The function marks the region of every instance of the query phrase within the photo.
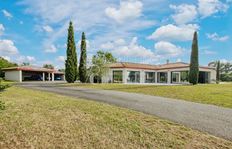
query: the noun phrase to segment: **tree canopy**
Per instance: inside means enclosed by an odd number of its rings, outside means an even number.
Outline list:
[[[93,71],[91,71],[94,75],[99,77],[100,79],[104,74],[105,72],[106,74],[107,69],[108,71],[107,65],[111,63],[115,63],[117,61],[115,57],[110,52],[98,51],[97,54],[92,57],[92,65],[91,70]]]
[[[219,81],[232,81],[232,63],[228,62],[220,62],[220,66],[218,68],[218,61],[216,61],[209,63],[208,66],[213,67],[215,67],[217,70],[217,78],[219,78]],[[218,75],[219,73],[219,77]]]
[[[78,64],[80,64],[79,67],[79,76],[80,80],[82,83],[86,83],[88,79],[87,78],[87,61],[86,63],[87,58],[86,43],[86,39],[84,31],[82,34],[81,47],[80,63]]]
[[[199,73],[199,64],[198,49],[198,41],[197,32],[195,32],[194,35],[192,45],[191,59],[190,64],[189,80],[189,81],[191,84],[196,85],[198,83]]]
[[[51,64],[45,64],[44,63],[43,68],[51,69],[54,69],[54,66]]]
[[[67,54],[67,60],[65,62],[65,77],[67,82],[70,83],[74,83],[76,80],[78,75],[77,60],[76,46],[75,43],[74,30],[72,22],[70,20],[70,22],[68,30],[67,47],[66,56]]]

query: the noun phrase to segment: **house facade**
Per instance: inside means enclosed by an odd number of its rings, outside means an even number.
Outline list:
[[[121,62],[119,63],[115,63],[111,64],[108,66],[109,68],[105,75],[101,78],[101,82],[104,83],[114,83],[135,84],[158,84],[156,83],[163,84],[188,84],[189,82],[188,78],[189,72],[189,64],[181,62],[175,63],[169,63],[162,65],[151,65],[145,64],[131,63],[127,63]],[[216,81],[216,72],[215,68],[203,66],[199,66],[199,83],[215,83]],[[93,77],[89,79],[92,83],[96,83],[95,81],[95,77]]]
[[[58,70],[44,68],[32,66],[22,66],[18,67],[13,67],[2,69],[5,73],[5,79],[7,80],[19,82],[30,81],[63,81],[65,80],[65,76],[63,72],[57,71]]]

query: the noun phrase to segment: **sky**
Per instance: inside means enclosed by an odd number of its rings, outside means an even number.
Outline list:
[[[192,40],[194,31],[198,32],[199,47],[200,65],[207,65],[210,61],[221,60],[224,62],[232,62],[232,0],[134,0],[52,0],[0,0],[0,55],[8,60],[19,63],[28,62],[33,65],[41,66],[44,64],[52,64],[57,68],[64,68],[64,64],[66,52],[67,30],[70,20],[73,22],[75,31],[75,38],[78,56],[80,53],[80,43],[81,33],[85,32],[87,40],[87,46],[88,60],[91,61],[91,57],[99,50],[111,52],[119,61],[155,64],[160,64],[164,63],[168,60],[171,62],[190,62],[190,57]]]

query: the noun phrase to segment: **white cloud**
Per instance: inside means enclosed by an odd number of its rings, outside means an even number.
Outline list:
[[[36,60],[35,57],[31,56],[26,56],[26,59],[30,62],[32,62]]]
[[[121,58],[121,59],[128,58],[154,58],[156,57],[154,53],[151,50],[144,47],[138,44],[137,37],[134,37],[130,42],[128,45],[125,40],[120,38],[120,39],[102,44],[101,47],[103,50],[107,50],[112,52],[113,54],[114,55]]]
[[[110,7],[106,8],[105,12],[107,16],[111,18],[120,23],[124,22],[125,21],[129,21],[127,20],[134,19],[140,17],[142,13],[143,3],[141,1],[137,0],[130,0],[126,1],[120,1],[120,6],[118,10],[116,8],[112,7]]]
[[[52,44],[53,45],[45,46],[45,52],[48,53],[56,53],[57,51],[57,50],[56,46]]]
[[[21,55],[17,58],[16,59],[17,63],[19,63],[22,64],[20,63],[27,62],[32,63],[36,61],[35,57],[31,56],[25,56]]]
[[[0,55],[8,56],[9,55],[14,55],[18,54],[18,50],[14,44],[14,42],[10,40],[2,39],[4,40],[0,40]]]
[[[217,54],[217,52],[209,50],[205,50],[204,49],[203,54],[208,55],[213,55]]]
[[[157,29],[156,30],[152,35],[147,38],[149,39],[158,40],[175,41],[188,41],[192,40],[194,32],[198,30],[199,28],[199,26],[195,24],[190,24],[186,25],[176,26],[172,24],[167,24],[169,25],[162,26]]]
[[[198,10],[200,14],[203,18],[207,17],[219,12],[226,12],[229,7],[227,4],[225,4],[222,2],[218,0],[198,0]]]
[[[5,30],[4,26],[2,25],[4,24],[0,24],[0,37],[2,35]]]
[[[172,16],[173,20],[178,24],[185,24],[191,22],[196,19],[197,15],[198,14],[197,9],[195,5],[182,4],[178,6],[174,5],[170,5],[170,8],[174,10],[175,12],[174,16],[173,14]]]
[[[208,38],[214,41],[219,41],[223,42],[228,40],[229,38],[229,36],[219,36],[217,33],[209,34],[210,33],[206,34],[207,38]]]
[[[121,46],[126,45],[126,41],[125,40],[120,38],[121,39],[118,39],[112,42],[113,41],[105,43],[100,46],[101,49],[106,50],[114,49],[116,45],[117,47]]]
[[[46,32],[51,33],[49,32],[53,32],[53,28],[51,26],[47,25],[43,26],[42,29]]]
[[[4,59],[10,61],[12,59],[8,56],[2,56]]]
[[[112,51],[115,55],[123,56],[132,57],[136,57],[151,58],[155,57],[154,53],[149,49],[146,49],[146,48],[142,46],[137,43],[137,37],[134,37],[128,46],[124,46],[118,47]]]
[[[8,10],[3,9],[2,11],[3,15],[9,19],[11,19],[13,17],[12,14],[7,11]]]
[[[154,47],[155,47],[156,51],[155,52],[156,54],[161,56],[162,57],[174,57],[182,55],[184,51],[184,49],[169,42],[163,41],[159,41],[161,42],[157,42]]]
[[[181,62],[183,61],[179,58],[175,61],[177,62]]]
[[[221,58],[220,62],[225,64],[228,63],[232,63],[232,60],[222,59]]]
[[[116,10],[121,10],[117,6],[120,1],[98,0],[89,0],[85,1],[79,0],[41,0],[23,0],[17,3],[20,5],[22,5],[26,8],[25,13],[27,13],[34,16],[38,24],[45,24],[51,26],[56,26],[56,30],[51,34],[45,36],[42,45],[48,45],[57,44],[58,40],[66,38],[68,25],[70,20],[72,20],[74,25],[76,37],[77,40],[78,33],[80,36],[82,31],[88,32],[88,36],[90,37],[91,45],[91,50],[99,49],[101,44],[111,40],[119,39],[120,38],[124,38],[127,40],[137,35],[137,31],[146,29],[152,26],[157,23],[154,19],[150,19],[150,17],[144,17],[142,14],[141,17],[133,18],[127,18],[122,24],[116,23],[111,18],[107,17],[105,12],[106,8],[113,7],[118,9]],[[147,7],[150,3],[158,5],[160,3],[148,0],[143,2]],[[129,0],[132,4],[137,0]],[[134,15],[131,11],[129,15]]]
[[[62,63],[64,63],[66,59],[65,56],[59,56],[55,59],[59,62]]]

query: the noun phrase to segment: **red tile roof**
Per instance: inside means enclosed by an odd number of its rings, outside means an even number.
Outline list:
[[[118,63],[114,63],[107,65],[111,68],[123,68],[138,69],[155,70],[172,69],[184,68],[188,68],[190,66],[188,65],[190,64],[181,62],[165,64],[161,65],[154,65],[146,64],[132,63],[124,62],[120,62]],[[216,68],[204,66],[200,66],[200,68],[207,69],[214,69]]]

